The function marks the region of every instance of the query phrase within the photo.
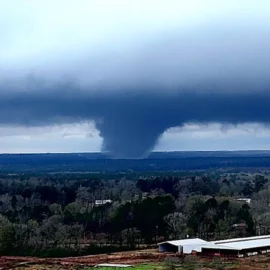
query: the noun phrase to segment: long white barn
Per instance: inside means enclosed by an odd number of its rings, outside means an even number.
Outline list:
[[[254,255],[268,253],[270,252],[270,235],[263,235],[265,236],[260,236],[244,238],[240,238],[230,239],[215,241],[207,241],[197,238],[191,239],[187,239],[163,242],[158,244],[159,250],[161,252],[173,252],[181,254],[199,253],[203,255],[208,255],[212,256],[216,255],[221,256],[232,256],[241,257]]]

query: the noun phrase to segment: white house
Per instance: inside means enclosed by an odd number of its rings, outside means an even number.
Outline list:
[[[95,204],[96,206],[105,205],[107,203],[112,203],[112,200],[106,199],[108,200],[95,200]]]

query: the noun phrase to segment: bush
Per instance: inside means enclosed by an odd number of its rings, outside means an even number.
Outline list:
[[[165,258],[164,261],[164,269],[167,270],[175,270],[178,264],[179,265],[181,263],[180,259],[176,257],[167,257],[169,258]]]

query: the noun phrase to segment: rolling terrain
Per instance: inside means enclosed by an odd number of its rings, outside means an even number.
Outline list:
[[[270,151],[194,151],[189,152],[153,152],[148,158],[142,159],[112,159],[107,155],[100,153],[75,153],[35,154],[0,154],[0,169],[2,173],[51,172],[93,172],[106,173],[125,172],[132,171],[137,172],[181,171],[200,170],[219,169],[217,168],[242,170],[246,168],[268,168],[270,165]]]

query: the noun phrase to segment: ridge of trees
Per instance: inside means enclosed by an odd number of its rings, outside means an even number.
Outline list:
[[[16,254],[25,255],[54,256],[61,256],[98,253],[146,247],[168,239],[176,239],[188,237],[198,237],[209,240],[220,239],[238,236],[249,236],[261,233],[268,233],[270,226],[270,189],[267,173],[258,174],[236,173],[219,173],[215,171],[203,174],[169,175],[161,174],[157,176],[138,177],[131,180],[119,175],[111,179],[103,179],[100,175],[89,178],[88,175],[78,174],[67,175],[63,174],[37,176],[17,175],[2,175],[0,182],[0,255]],[[251,200],[251,205],[235,200],[243,196],[248,196]],[[94,200],[109,200],[113,202],[102,205],[96,205]],[[245,224],[244,228],[235,229],[233,224]]]

